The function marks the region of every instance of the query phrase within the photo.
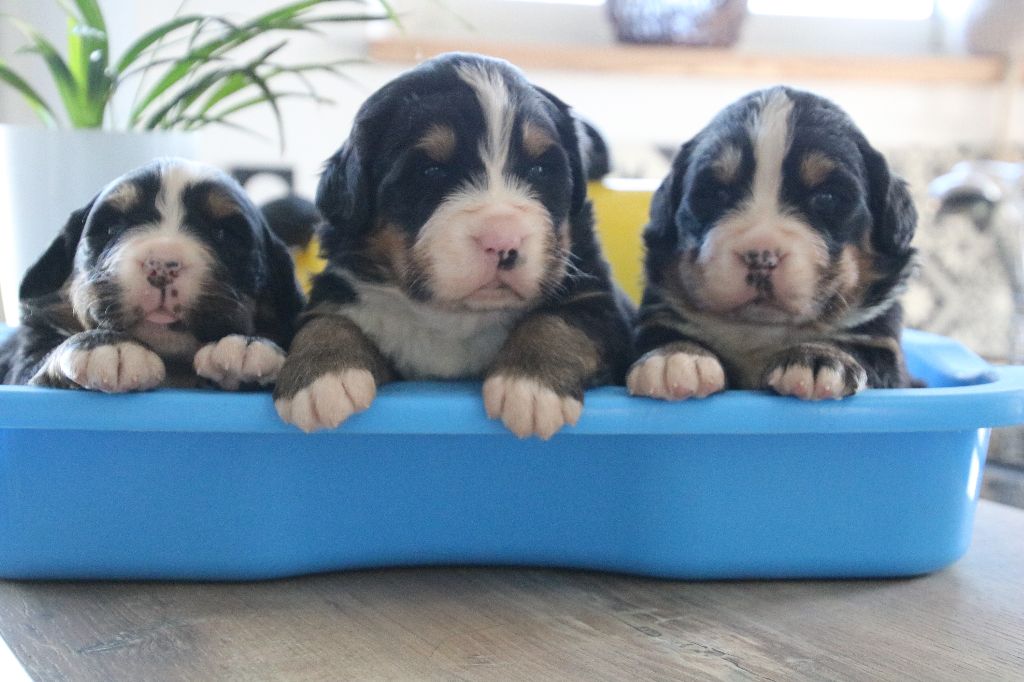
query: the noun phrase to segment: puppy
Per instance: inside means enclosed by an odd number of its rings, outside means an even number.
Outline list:
[[[327,223],[320,238],[329,267],[316,278],[300,328],[273,395],[281,417],[307,431],[334,427],[372,402],[378,385],[395,380],[484,378],[485,410],[522,438],[532,434],[546,438],[580,418],[584,388],[622,380],[629,360],[630,335],[627,305],[614,288],[595,237],[576,122],[566,104],[530,83],[509,63],[475,55],[451,54],[432,59],[384,86],[359,109],[350,138],[328,161],[318,189],[317,204]]]
[[[26,274],[20,288],[24,324],[0,349],[0,378],[3,382],[112,392],[141,391],[162,385],[197,386],[209,382],[226,389],[266,385],[276,379],[302,303],[287,251],[236,182],[216,169],[177,159],[163,159],[114,180],[85,207],[73,213],[57,238]]]
[[[627,383],[631,394],[672,400],[707,395],[726,388],[763,389],[807,399],[842,398],[868,387],[910,386],[900,346],[901,307],[898,301],[913,267],[914,251],[910,244],[918,217],[904,182],[891,174],[885,161],[841,109],[821,97],[782,86],[750,94],[726,108],[699,134],[681,147],[653,200],[645,236],[647,280],[637,332],[638,360],[630,370]]]

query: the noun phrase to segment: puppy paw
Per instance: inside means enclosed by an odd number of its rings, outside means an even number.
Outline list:
[[[627,389],[631,395],[657,398],[667,400],[680,400],[692,397],[703,398],[725,389],[725,372],[719,360],[709,353],[684,350],[674,350],[670,347],[649,352],[633,365],[627,376]]]
[[[838,399],[855,394],[866,386],[866,377],[865,369],[851,356],[840,349],[822,344],[808,344],[793,348],[773,358],[764,374],[763,387],[782,395],[797,397],[806,400]]]
[[[85,389],[113,393],[150,390],[164,382],[166,374],[164,362],[158,355],[139,344],[131,342],[121,342],[113,344],[101,345],[86,349],[71,346],[58,350],[57,362],[61,373],[77,385]]]
[[[267,339],[233,334],[224,337],[217,342],[208,344],[199,349],[195,355],[193,365],[197,375],[212,381],[225,390],[236,390],[243,384],[256,384],[264,386],[274,383],[285,360],[285,353],[281,348]]]
[[[290,397],[280,397],[275,400],[275,408],[282,419],[308,433],[321,429],[335,428],[355,413],[367,409],[375,398],[376,384],[372,374],[366,369],[348,369],[323,375]]]
[[[534,379],[501,375],[488,377],[483,386],[483,398],[488,417],[494,419],[500,418],[507,428],[520,438],[536,435],[545,441],[567,424],[576,425],[583,410],[582,402],[570,396],[562,396]]]

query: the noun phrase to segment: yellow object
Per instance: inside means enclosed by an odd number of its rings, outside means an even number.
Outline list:
[[[634,301],[639,302],[643,286],[643,250],[641,232],[647,222],[650,202],[658,181],[613,178],[589,183],[588,194],[594,204],[597,230],[605,256],[610,262],[615,279],[623,289]],[[319,242],[314,238],[306,248],[294,256],[297,277],[308,294],[313,276],[324,269],[326,262],[319,257]]]
[[[658,183],[653,180],[611,178],[589,183],[588,194],[594,205],[597,230],[605,257],[611,265],[614,278],[622,288],[635,302],[639,302],[644,287],[642,231],[647,222],[650,202]]]
[[[314,236],[303,251],[292,252],[297,278],[304,292],[308,294],[311,288],[312,278],[326,267],[326,261],[319,256],[320,245],[318,239]]]

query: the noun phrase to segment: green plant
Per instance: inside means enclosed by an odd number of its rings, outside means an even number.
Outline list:
[[[66,58],[33,26],[15,17],[5,16],[24,36],[28,43],[18,51],[37,54],[44,62],[58,92],[68,125],[75,128],[121,127],[131,130],[193,130],[210,124],[242,128],[231,119],[241,111],[267,105],[276,119],[278,137],[284,144],[279,100],[297,97],[330,102],[317,94],[306,75],[317,72],[342,75],[338,68],[354,60],[288,65],[275,61],[275,56],[288,42],[283,39],[261,48],[257,40],[289,32],[318,32],[321,27],[331,24],[389,19],[398,22],[388,0],[303,0],[282,5],[248,20],[235,23],[222,16],[181,12],[184,2],[174,17],[139,36],[116,60],[110,53],[106,23],[98,0],[56,0],[68,18]],[[0,60],[0,81],[17,90],[48,127],[62,126],[61,117],[39,92],[7,64]],[[111,107],[115,93],[134,84],[137,90],[124,123],[116,125]],[[361,5],[359,10],[330,13],[330,6]],[[252,55],[243,59],[238,55],[247,51]]]

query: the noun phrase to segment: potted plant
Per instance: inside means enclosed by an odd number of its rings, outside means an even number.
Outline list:
[[[26,40],[21,50],[42,59],[59,96],[59,106],[45,98],[40,89],[0,60],[0,86],[17,92],[39,117],[44,127],[0,126],[0,292],[7,321],[18,320],[17,288],[22,275],[57,232],[70,212],[88,201],[101,184],[160,155],[193,156],[193,131],[214,126],[242,127],[235,120],[240,112],[264,106],[273,113],[281,146],[285,141],[279,103],[283,98],[303,98],[326,103],[309,82],[309,73],[337,73],[350,60],[297,64],[282,63],[279,54],[291,34],[316,32],[331,24],[396,19],[388,0],[303,0],[287,3],[242,21],[207,13],[179,14],[137,36],[120,55],[111,55],[107,26],[98,0],[55,0],[67,16],[67,47],[63,54],[37,29],[13,15],[2,18],[14,25]],[[125,116],[115,117],[112,104],[135,91]]]

